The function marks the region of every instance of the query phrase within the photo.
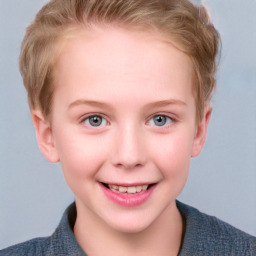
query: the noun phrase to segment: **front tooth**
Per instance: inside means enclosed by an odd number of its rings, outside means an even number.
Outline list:
[[[136,192],[138,193],[142,191],[143,187],[144,186],[136,186]]]
[[[132,194],[139,193],[143,191],[146,191],[148,187],[148,185],[139,186],[135,186],[127,187],[121,186],[110,184],[108,185],[109,189],[110,189],[115,192],[116,191],[120,192],[121,193],[128,193]]]
[[[127,187],[119,186],[119,192],[123,193],[127,192]]]
[[[110,184],[108,185],[109,189],[111,189],[112,191],[117,190],[118,190],[118,186]]]
[[[129,192],[127,193],[136,193],[136,187],[128,187],[127,191]]]
[[[148,185],[143,185],[142,189],[143,187],[143,191],[146,191],[148,187]]]

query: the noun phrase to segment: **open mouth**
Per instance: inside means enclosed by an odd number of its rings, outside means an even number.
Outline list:
[[[129,207],[135,207],[140,205],[147,201],[150,197],[154,191],[157,186],[158,183],[151,183],[132,185],[118,185],[113,183],[111,184],[100,182],[99,181],[100,186],[103,190],[104,193],[106,197],[115,203],[122,206]]]
[[[137,194],[142,193],[146,191],[155,184],[149,184],[133,186],[122,186],[111,184],[102,183],[104,186],[114,192],[122,194]]]

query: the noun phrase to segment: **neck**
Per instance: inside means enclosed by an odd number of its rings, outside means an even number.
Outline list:
[[[170,205],[151,225],[141,232],[129,233],[121,232],[111,228],[104,222],[92,213],[90,210],[79,207],[81,206],[77,201],[77,219],[74,228],[74,233],[77,240],[80,245],[87,254],[97,256],[102,254],[103,251],[105,255],[119,256],[120,255],[127,256],[131,255],[135,256],[140,255],[140,256],[161,255],[177,255],[181,246],[183,225],[182,222],[182,218],[176,206],[175,202]]]

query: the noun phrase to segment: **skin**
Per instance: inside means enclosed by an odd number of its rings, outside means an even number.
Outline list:
[[[211,110],[208,106],[200,123],[196,123],[196,110],[192,90],[192,66],[189,57],[158,35],[114,28],[95,28],[91,31],[80,31],[66,41],[55,68],[54,73],[55,89],[50,120],[44,118],[40,111],[34,109],[31,113],[37,132],[38,144],[45,157],[51,162],[60,161],[66,181],[75,196],[78,215],[74,229],[74,233],[81,247],[90,255],[112,255],[177,255],[181,244],[182,232],[182,218],[175,204],[175,200],[182,190],[187,180],[191,158],[199,155],[204,143]],[[122,206],[108,199],[100,187],[101,182],[108,184],[155,184],[155,188],[150,197],[141,205],[133,207]],[[91,126],[89,117],[97,115],[101,117],[98,127]],[[165,121],[159,125],[154,118],[158,114]]]

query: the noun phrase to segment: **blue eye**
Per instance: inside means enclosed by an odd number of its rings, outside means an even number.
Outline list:
[[[154,116],[154,117],[150,119],[149,123],[150,125],[159,126],[159,127],[167,125],[171,123],[172,121],[172,119],[171,118],[164,115],[158,115]]]
[[[105,126],[107,123],[106,119],[98,115],[95,115],[87,117],[84,121],[85,124],[92,127],[98,127]]]

